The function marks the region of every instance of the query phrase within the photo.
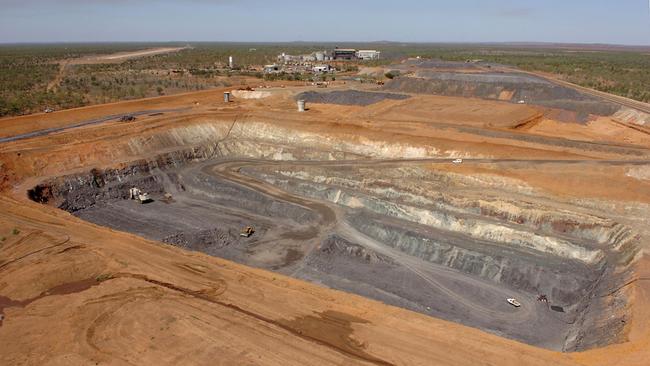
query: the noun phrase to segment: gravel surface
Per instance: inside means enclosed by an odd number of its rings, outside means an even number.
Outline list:
[[[313,91],[302,93],[297,96],[297,100],[304,100],[310,103],[328,104],[347,105],[356,105],[365,106],[377,103],[386,100],[404,100],[410,98],[410,96],[403,94],[380,92],[368,92],[352,90],[345,91],[338,91],[322,93]]]

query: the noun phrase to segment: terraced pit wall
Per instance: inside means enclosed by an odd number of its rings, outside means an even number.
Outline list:
[[[617,289],[627,280],[636,251],[633,232],[613,220],[536,202],[534,190],[515,181],[499,178],[479,178],[440,171],[419,165],[375,167],[371,165],[345,166],[304,166],[290,161],[330,161],[374,158],[437,157],[440,152],[432,147],[394,144],[384,141],[334,139],[328,136],[292,131],[261,122],[242,125],[208,124],[172,129],[152,136],[128,140],[128,154],[150,156],[109,168],[99,168],[46,180],[28,191],[32,200],[74,212],[115,200],[127,199],[129,187],[137,186],[150,192],[162,194],[166,188],[158,173],[164,170],[178,189],[185,190],[183,178],[173,174],[174,170],[196,163],[217,159],[250,158],[286,163],[242,168],[240,173],[271,184],[293,194],[335,204],[345,210],[348,223],[365,235],[411,257],[535,296],[540,293],[546,293],[563,312],[556,314],[564,324],[562,349],[566,351],[583,350],[621,340],[628,313],[626,291]],[[321,247],[326,251],[343,244],[347,255],[381,258],[379,254],[360,248],[354,243],[345,244],[333,234]],[[315,219],[310,213],[276,206],[270,215],[284,213],[300,223]],[[506,332],[502,335],[526,341],[529,335]],[[240,209],[256,210],[245,202],[238,205]],[[250,202],[259,201],[261,197],[252,197]]]
[[[527,187],[518,188],[515,182],[491,182],[494,187],[506,188],[503,195],[488,195],[483,190],[491,184],[477,184],[473,195],[467,188],[473,178],[415,168],[395,167],[378,171],[369,166],[360,173],[344,169],[317,170],[311,167],[289,170],[277,169],[272,172],[251,170],[246,173],[289,191],[331,202],[350,208],[350,223],[363,233],[408,255],[532,294],[548,294],[569,316],[564,321],[577,325],[568,332],[564,350],[577,350],[604,344],[611,334],[622,331],[626,309],[625,296],[616,296],[605,300],[597,298],[598,294],[623,283],[628,274],[625,270],[636,253],[634,232],[612,220],[508,198],[508,191],[528,191]],[[387,222],[386,216],[400,220]],[[416,224],[406,226],[403,221]]]

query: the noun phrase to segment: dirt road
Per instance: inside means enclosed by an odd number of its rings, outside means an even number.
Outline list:
[[[63,60],[62,62],[72,65],[94,64],[103,63],[118,63],[129,59],[148,56],[182,51],[190,47],[168,47],[156,48],[134,51],[120,52],[111,54],[99,55],[93,55],[77,58]]]
[[[166,48],[157,48],[139,51],[127,52],[119,53],[110,55],[100,56],[96,56],[94,59],[98,61],[107,60],[107,61],[122,60],[146,56],[176,52],[189,48],[187,47],[168,47]]]
[[[53,90],[59,87],[65,76],[66,69],[70,63],[72,61],[68,60],[64,60],[60,62],[59,63],[59,68],[57,73],[54,79],[48,83],[47,88],[48,92],[49,91]]]
[[[54,127],[8,137],[0,137],[0,143],[22,140],[35,137],[44,136],[77,128],[87,126],[98,124],[114,120],[116,121],[120,118],[126,115],[137,117],[146,115],[159,114],[173,112],[180,112],[190,109],[188,108],[180,108],[176,109],[162,109],[150,110],[131,112],[127,114],[118,114],[105,116],[100,118],[87,120],[82,122],[60,127]]]
[[[54,79],[48,83],[47,90],[50,91],[58,88],[65,77],[67,67],[75,65],[97,64],[106,63],[119,63],[130,59],[182,51],[189,47],[165,47],[163,48],[156,48],[144,50],[128,52],[122,52],[106,55],[96,55],[77,58],[66,59],[58,61],[59,69]]]

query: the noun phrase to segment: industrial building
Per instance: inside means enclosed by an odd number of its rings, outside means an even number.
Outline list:
[[[291,55],[284,53],[277,56],[276,64],[264,66],[264,73],[268,74],[281,73],[312,73],[316,74],[333,73],[337,70],[326,62],[333,61],[347,61],[370,60],[378,60],[380,57],[380,52],[375,50],[362,50],[342,48],[336,48],[331,51],[317,51],[310,54],[296,55]]]
[[[300,55],[290,55],[283,53],[277,57],[277,61],[282,64],[297,64],[309,62],[317,62],[328,61],[332,59],[329,53],[325,51],[318,51],[310,54]]]
[[[376,50],[363,50],[339,48],[336,48],[330,52],[326,51],[319,51],[303,55],[291,55],[284,53],[277,56],[277,63],[284,65],[291,64],[298,65],[316,62],[324,62],[332,60],[341,61],[370,60],[377,60],[380,58],[381,52]]]
[[[358,50],[356,53],[356,57],[361,60],[378,60],[380,57],[381,52],[380,51],[372,50]]]
[[[337,48],[333,50],[332,54],[332,58],[335,60],[356,60],[357,58],[357,50],[355,49],[343,49]]]

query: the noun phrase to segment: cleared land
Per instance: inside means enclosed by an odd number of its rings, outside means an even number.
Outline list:
[[[274,44],[197,43],[184,47],[177,44],[152,44],[119,43],[113,44],[0,45],[0,116],[21,115],[40,112],[49,107],[56,110],[236,85],[236,76],[289,80],[319,80],[321,76],[298,75],[290,73],[277,75],[263,75],[259,66],[275,62],[278,53],[302,54],[335,47],[331,44],[310,44],[298,43]],[[421,56],[437,67],[438,71],[451,71],[462,69],[466,72],[481,72],[481,67],[468,67],[466,60],[484,60],[480,64],[498,67],[509,65],[602,92],[615,94],[624,97],[614,102],[634,103],[624,98],[650,103],[650,67],[647,47],[612,47],[564,45],[459,45],[383,43],[379,44],[350,44],[359,49],[379,49],[387,59],[355,65],[347,65],[342,70],[362,70],[359,76],[372,81],[384,79],[385,72],[381,66],[409,57]],[[236,70],[226,68],[229,56],[235,56]],[[153,50],[173,50],[167,53],[153,53]],[[452,63],[436,61],[441,59],[457,61]],[[613,98],[608,94],[600,94],[601,98]],[[125,59],[130,53],[138,56]]]
[[[639,365],[650,356],[648,318],[650,265],[647,258],[650,199],[650,149],[646,133],[614,122],[619,109],[589,108],[595,100],[517,75],[508,83],[494,82],[492,73],[477,69],[469,79],[460,67],[445,67],[460,75],[433,75],[417,64],[421,72],[389,82],[384,88],[409,98],[390,99],[375,86],[333,83],[336,98],[320,95],[305,114],[295,111],[300,93],[318,90],[306,87],[270,88],[264,99],[240,99],[225,105],[220,90],[95,107],[0,121],[0,135],[6,138],[54,127],[60,131],[0,143],[2,178],[0,266],[1,358],[6,363],[159,363],[203,363],[294,364],[463,365],[468,364],[533,365]],[[113,121],[74,125],[121,113],[162,109],[167,111],[128,123]],[[154,201],[143,205],[127,198],[132,186],[151,193]],[[257,229],[250,238],[238,235],[249,224]],[[515,309],[504,300],[514,296],[523,306]],[[611,134],[610,127],[626,129],[623,136]],[[524,105],[517,102],[521,95],[530,97]],[[549,302],[537,301],[542,293]]]
[[[116,54],[98,56],[88,59],[89,60],[101,62],[104,61],[125,60],[127,59],[168,53],[181,51],[186,47],[176,47],[174,48],[157,48],[139,51],[118,53]]]
[[[77,58],[66,59],[57,61],[59,68],[55,78],[49,83],[46,90],[50,91],[59,87],[61,83],[66,77],[66,73],[70,66],[79,65],[106,64],[115,63],[120,63],[132,59],[141,57],[165,54],[182,51],[189,47],[176,47],[172,48],[168,47],[166,48],[157,48],[128,52],[119,52],[114,54],[102,55],[94,55]]]

